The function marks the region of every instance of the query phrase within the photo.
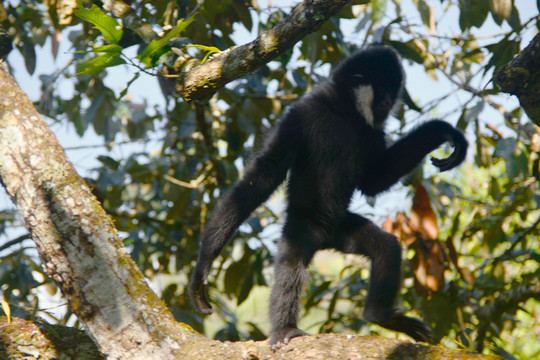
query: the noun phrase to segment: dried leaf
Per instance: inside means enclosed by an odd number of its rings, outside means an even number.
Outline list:
[[[425,239],[435,240],[438,236],[438,228],[436,218],[429,201],[429,197],[425,188],[421,185],[419,185],[414,198],[410,224],[413,231],[418,232]]]

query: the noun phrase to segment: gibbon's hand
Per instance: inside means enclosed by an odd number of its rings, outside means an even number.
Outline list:
[[[449,142],[454,146],[454,150],[450,156],[446,158],[442,159],[431,157],[431,161],[434,166],[438,167],[441,172],[449,170],[459,165],[465,158],[467,151],[468,143],[463,134],[460,130],[453,128],[451,133],[447,134]]]
[[[191,300],[193,305],[196,309],[202,313],[207,314],[212,314],[212,307],[208,300],[206,287],[207,283],[207,279],[202,270],[198,267],[196,267],[190,283],[189,290]]]

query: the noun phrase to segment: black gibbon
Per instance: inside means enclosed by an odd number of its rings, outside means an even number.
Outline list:
[[[246,169],[244,177],[220,201],[204,231],[197,262],[190,285],[190,293],[194,306],[204,313],[212,312],[206,293],[207,277],[213,261],[242,222],[273,193],[289,174],[286,217],[275,263],[275,278],[270,301],[271,345],[274,350],[297,336],[306,334],[296,327],[299,308],[299,296],[306,278],[306,269],[317,249],[335,249],[345,253],[360,254],[371,258],[370,282],[363,315],[366,320],[389,329],[405,333],[418,341],[426,341],[431,335],[431,328],[418,319],[405,316],[404,312],[393,307],[401,284],[401,246],[394,236],[382,230],[367,219],[348,210],[353,192],[358,189],[368,196],[373,196],[386,190],[417,166],[427,154],[447,141],[455,147],[453,153],[445,159],[431,158],[432,163],[443,172],[460,164],[464,160],[468,144],[462,132],[444,121],[436,120],[425,122],[390,146],[386,143],[384,129],[385,121],[400,96],[404,81],[404,72],[398,56],[393,50],[383,47],[373,47],[354,54],[343,60],[333,72],[328,80],[317,86],[288,109],[276,130],[267,140],[263,149]]]

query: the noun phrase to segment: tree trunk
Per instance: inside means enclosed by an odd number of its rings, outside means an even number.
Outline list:
[[[45,270],[61,289],[74,311],[102,352],[108,355],[110,359],[131,359],[172,358],[180,356],[181,345],[203,337],[190,328],[176,323],[168,309],[148,287],[142,274],[123,246],[110,219],[88,187],[71,166],[57,140],[35,109],[32,103],[19,88],[4,66],[0,64],[0,178],[9,195],[24,218],[29,231],[36,244]]]
[[[529,117],[535,124],[540,126],[540,32],[533,39],[528,46],[524,49],[511,61],[499,69],[494,76],[495,83],[500,87],[501,91],[512,94],[517,96],[521,105]]]

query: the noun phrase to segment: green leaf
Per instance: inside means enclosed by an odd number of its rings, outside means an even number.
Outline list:
[[[113,52],[111,53],[106,53],[78,66],[77,73],[79,75],[88,75],[97,74],[101,72],[106,68],[123,64],[127,63],[120,57],[120,53]]]
[[[319,304],[323,297],[323,296],[327,291],[330,287],[331,283],[331,281],[325,281],[317,287],[312,291],[310,293],[306,302],[304,306],[306,313],[310,311],[312,307],[313,307]]]
[[[254,285],[254,282],[253,271],[251,271],[247,274],[243,275],[243,280],[241,284],[240,290],[237,295],[237,304],[239,305],[241,304],[246,300],[250,293]]]
[[[332,318],[333,313],[335,309],[336,304],[340,294],[340,291],[338,290],[336,291],[335,291],[331,299],[330,303],[328,307],[327,314],[327,318],[330,319]]]
[[[372,19],[374,23],[378,23],[383,19],[386,9],[386,4],[387,4],[386,0],[375,0],[371,2],[371,4],[373,11],[372,15]]]
[[[506,20],[507,22],[515,32],[520,33],[522,26],[520,19],[519,13],[516,7],[512,5],[512,11],[510,15]]]
[[[519,153],[518,155],[514,155],[509,157],[505,159],[507,175],[509,179],[514,179],[520,177],[522,178],[528,175],[528,165],[527,158],[524,153]]]
[[[167,44],[171,40],[179,36],[189,25],[194,19],[194,16],[186,20],[181,19],[177,22],[177,26],[173,29],[164,37],[158,40],[153,40],[146,48],[142,53],[136,57],[143,63],[148,66],[151,61],[150,57],[156,52]]]
[[[129,87],[133,82],[139,78],[140,74],[140,72],[137,72],[131,80],[129,80],[127,84],[125,89],[122,90],[118,98],[117,97],[117,101],[120,101],[127,93]]]
[[[302,89],[306,89],[308,85],[308,84],[304,79],[301,73],[300,72],[295,70],[292,74],[293,76],[293,78],[297,85],[299,87]]]
[[[101,155],[97,157],[97,160],[101,162],[103,164],[108,168],[114,170],[118,170],[118,169],[120,166],[120,162],[116,160],[109,156],[103,155]]]
[[[23,55],[25,63],[26,69],[31,76],[34,72],[36,67],[36,60],[35,45],[29,36],[23,36],[23,46],[18,45],[19,49]]]
[[[185,212],[192,195],[192,191],[193,190],[175,186],[175,197],[173,201],[173,205],[167,213],[167,220],[172,220],[180,218]]]
[[[496,43],[489,45],[484,46],[490,51],[492,55],[488,63],[483,70],[485,74],[493,65],[497,69],[503,65],[507,64],[519,51],[520,45],[520,40],[509,40],[508,38],[504,38],[504,39]]]
[[[480,28],[482,26],[486,19],[490,9],[490,7],[487,0],[481,0],[479,1],[459,1],[460,9],[459,19],[460,29],[465,30],[474,27]]]
[[[435,33],[435,22],[434,15],[432,7],[431,7],[423,0],[419,0],[416,5],[417,5],[417,9],[421,16],[422,21],[426,27],[431,33]]]
[[[494,155],[498,157],[502,158],[508,161],[509,163],[514,157],[514,153],[516,149],[517,145],[517,139],[515,138],[503,138],[498,141],[496,146],[495,149]]]
[[[402,56],[415,62],[419,64],[423,64],[426,56],[426,44],[421,40],[417,39],[413,39],[406,42],[390,41],[392,47],[398,51]]]
[[[84,123],[83,120],[82,116],[79,114],[74,114],[70,119],[73,124],[74,124],[76,131],[77,134],[81,137],[83,136],[85,131],[87,127]]]
[[[119,53],[124,49],[120,46],[115,44],[108,44],[96,48],[92,50],[92,52],[99,53],[105,52],[106,53]]]
[[[250,32],[253,26],[253,23],[251,15],[250,8],[246,3],[247,2],[241,2],[235,1],[234,3],[234,7],[239,19],[244,26]]]
[[[491,13],[496,21],[496,23],[498,19],[500,21],[503,19],[508,19],[510,16],[512,11],[513,3],[512,5],[512,0],[490,0]]]
[[[75,15],[81,19],[90,23],[94,25],[95,28],[102,32],[105,40],[116,44],[119,42],[122,36],[123,32],[120,25],[115,19],[108,15],[103,12],[99,7],[94,4],[90,9],[79,8],[74,11]]]
[[[100,95],[95,96],[87,110],[84,113],[84,123],[89,124],[93,124],[98,116],[99,112],[102,107],[105,100],[105,96],[102,94],[98,94]]]

